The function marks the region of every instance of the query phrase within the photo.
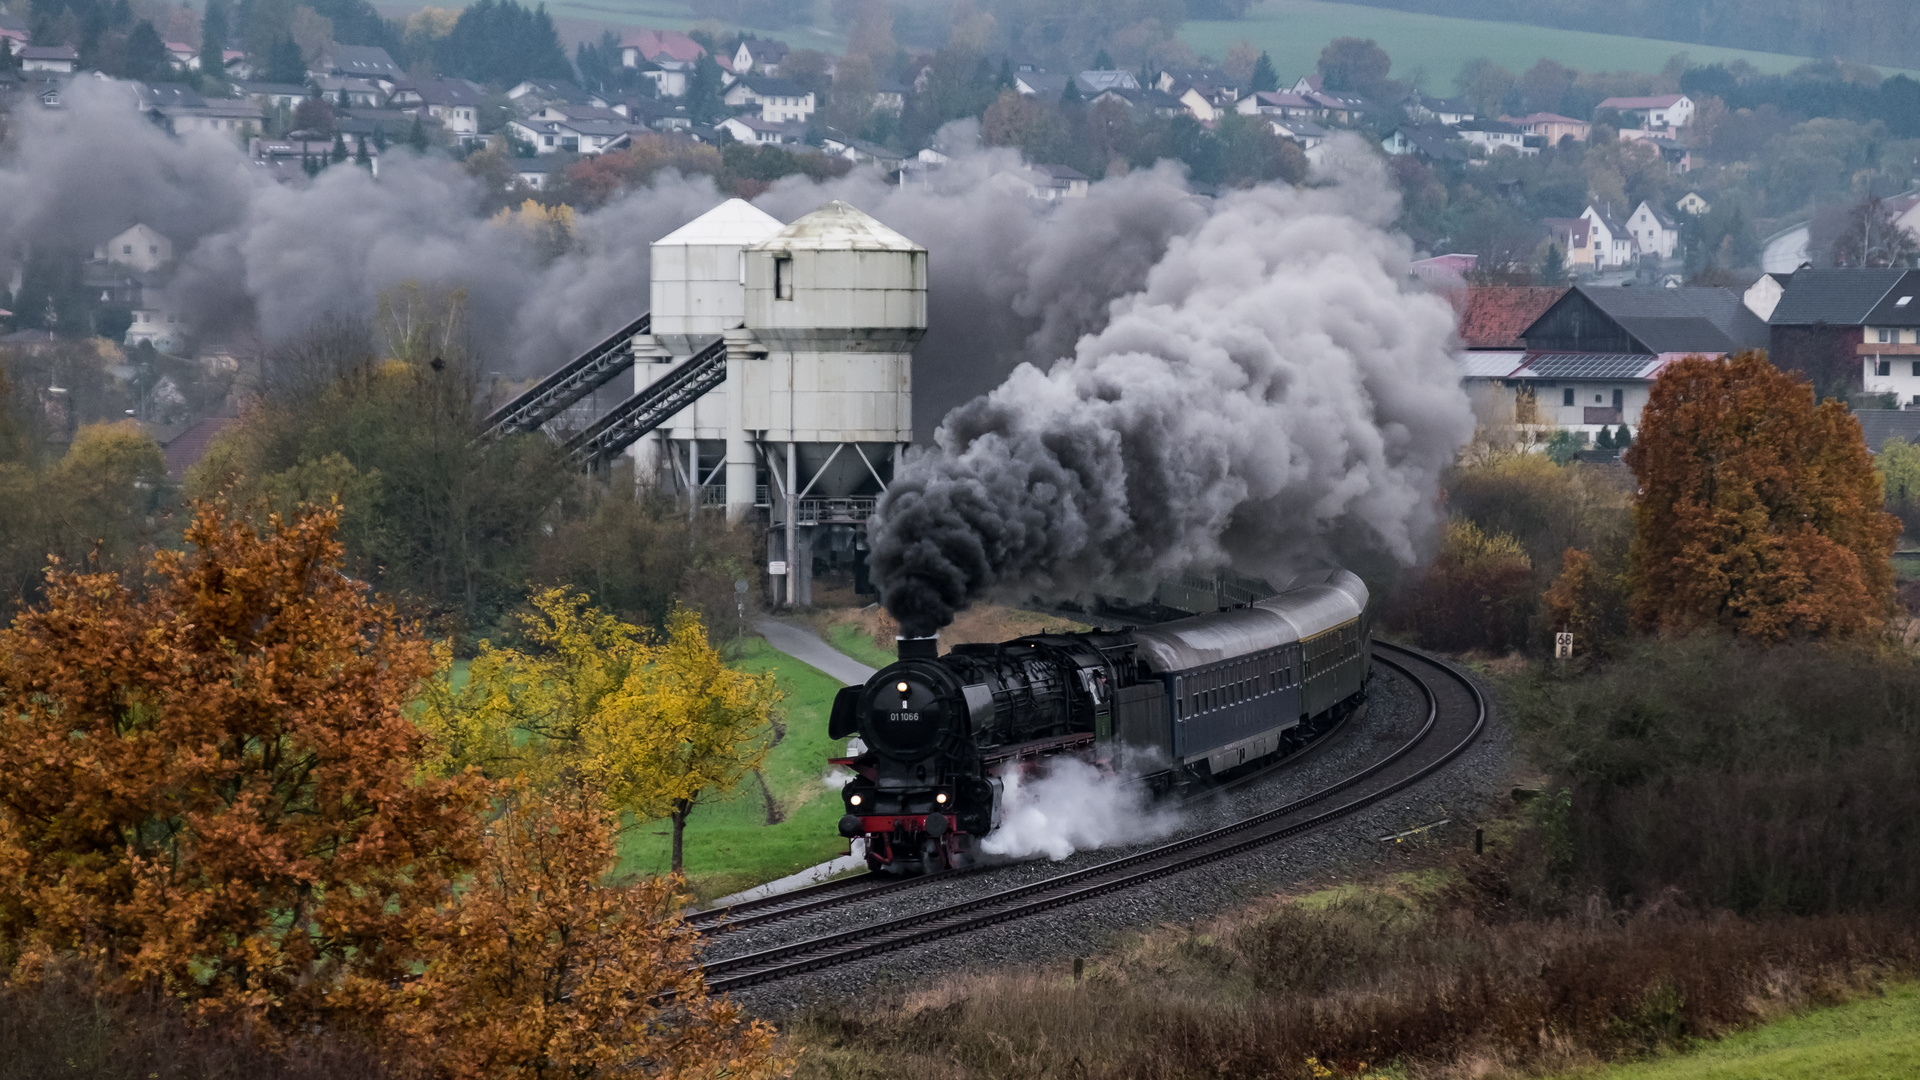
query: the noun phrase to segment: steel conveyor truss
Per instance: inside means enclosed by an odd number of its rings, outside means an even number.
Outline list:
[[[629,344],[634,336],[650,330],[650,313],[646,313],[554,372],[533,387],[497,409],[484,420],[480,440],[489,441],[511,434],[536,432],[581,399],[629,369],[635,361]]]
[[[724,339],[718,337],[660,379],[648,385],[568,440],[565,447],[573,464],[593,468],[615,456],[723,382],[726,377],[726,349]]]

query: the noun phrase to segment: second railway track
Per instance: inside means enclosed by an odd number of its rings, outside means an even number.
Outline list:
[[[1409,649],[1375,641],[1375,661],[1405,677],[1421,694],[1427,706],[1427,719],[1412,738],[1382,758],[1332,784],[1287,803],[1209,831],[1075,871],[909,915],[881,921],[706,964],[709,989],[720,991],[741,989],[992,926],[1130,888],[1327,826],[1375,804],[1439,771],[1471,745],[1487,726],[1487,703],[1470,679],[1449,665]],[[787,901],[812,909],[843,902],[822,886],[814,900],[788,893]],[[896,882],[848,897],[859,898],[903,885]],[[1344,793],[1349,798],[1325,810],[1319,806]]]

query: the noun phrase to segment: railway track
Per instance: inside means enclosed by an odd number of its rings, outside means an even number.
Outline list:
[[[903,917],[878,922],[704,965],[709,990],[720,992],[741,989],[984,928],[1133,887],[1326,826],[1377,803],[1438,771],[1469,747],[1486,727],[1486,701],[1469,679],[1449,665],[1401,647],[1375,641],[1375,661],[1407,678],[1428,702],[1428,716],[1415,736],[1386,756],[1342,780],[1286,804],[1216,829],[1069,873]],[[1341,793],[1350,797],[1329,809],[1317,808]]]
[[[728,931],[794,917],[932,883],[950,881],[959,876],[1000,869],[1017,863],[1001,862],[933,874],[902,877],[864,872],[783,893],[687,914],[686,923],[706,933]],[[1256,781],[1281,768],[1293,766],[1313,757],[1351,724],[1355,713],[1349,713],[1298,751],[1266,765],[1208,787],[1186,798],[1186,802],[1200,802]]]

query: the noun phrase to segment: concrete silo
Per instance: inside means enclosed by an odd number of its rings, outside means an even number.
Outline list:
[[[912,350],[927,329],[927,250],[852,206],[835,200],[745,249],[745,327],[764,354],[746,362],[743,425],[753,432],[768,470],[774,563],[784,562],[793,570],[783,581],[787,602],[807,602],[807,571],[815,534],[824,528],[842,535],[862,529],[911,436]]]
[[[641,392],[714,340],[732,331],[737,339],[745,322],[745,249],[780,232],[783,223],[741,199],[730,199],[652,244],[650,286],[651,333],[634,338],[635,390]],[[754,506],[753,449],[750,437],[733,412],[741,402],[739,362],[729,341],[728,379],[632,445],[636,474],[684,494],[692,508],[723,495],[731,516],[738,520]],[[719,465],[732,460],[737,465],[722,475]]]

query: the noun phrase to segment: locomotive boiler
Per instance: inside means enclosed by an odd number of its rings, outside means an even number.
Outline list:
[[[1287,754],[1361,703],[1370,666],[1366,587],[1351,572],[1333,570],[1297,578],[1278,596],[1240,607],[1142,628],[1028,636],[1000,643],[963,644],[940,656],[933,638],[901,639],[898,659],[861,686],[843,687],[834,701],[828,733],[837,740],[858,735],[865,747],[857,756],[833,759],[857,774],[842,788],[841,836],[866,839],[866,859],[875,871],[914,873],[961,866],[999,823],[1003,770],[1055,754],[1080,753],[1139,772],[1160,792]]]

